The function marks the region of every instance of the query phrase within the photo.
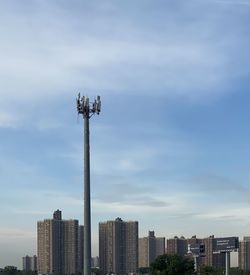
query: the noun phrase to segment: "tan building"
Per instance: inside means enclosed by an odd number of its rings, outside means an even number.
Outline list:
[[[135,273],[138,266],[138,221],[132,221],[126,222],[119,218],[114,221],[110,221],[104,222],[99,223],[99,254],[100,268],[104,274],[110,273],[114,273],[118,275],[123,274]]]
[[[163,237],[159,238],[155,238],[154,231],[149,231],[149,232],[148,236],[143,238],[139,238],[139,267],[149,267],[152,262],[160,255],[163,255],[165,252],[165,238]]]
[[[250,271],[250,237],[245,237],[244,236],[243,241],[240,241],[239,248],[239,267],[244,271]]]
[[[79,253],[78,249],[79,245],[79,238],[78,240],[79,229],[78,220],[61,220],[61,211],[58,210],[54,212],[53,219],[47,219],[43,221],[39,221],[37,224],[37,237],[38,259],[38,273],[41,274],[52,273],[73,274],[77,274],[79,270],[78,260],[79,258]]]
[[[62,250],[64,255],[63,256],[63,260],[62,264],[63,268],[63,274],[74,274],[78,273],[78,233],[79,227],[78,220],[64,220],[66,221],[62,221],[63,229],[63,239]]]

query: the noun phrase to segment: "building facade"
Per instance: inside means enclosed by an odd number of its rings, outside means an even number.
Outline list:
[[[204,244],[205,248],[205,254],[204,256],[199,258],[197,263],[199,267],[200,266],[202,265],[207,266],[212,266],[218,268],[225,268],[225,256],[223,253],[219,254],[215,254],[213,253],[215,249],[215,240],[214,235],[212,235],[206,238],[196,238],[196,236],[191,237],[193,238],[188,239],[188,244]]]
[[[242,241],[240,241],[239,248],[239,267],[244,271],[250,271],[250,237],[244,237]]]
[[[99,258],[97,255],[96,257],[92,257],[91,260],[91,267],[94,268],[99,268]]]
[[[78,270],[83,273],[84,263],[84,226],[82,225],[79,226],[78,235]]]
[[[149,231],[148,236],[143,238],[139,238],[139,267],[149,267],[152,262],[160,255],[163,255],[165,252],[165,238],[163,237],[159,238],[155,238],[154,231]]]
[[[138,221],[132,221],[126,222],[119,218],[115,219],[117,220],[104,222],[99,223],[99,262],[101,271],[105,274],[109,273],[122,274],[126,274],[135,273],[138,267]]]
[[[30,256],[26,255],[26,256],[22,258],[23,270],[24,271],[32,271],[36,272],[37,270],[37,257],[36,255],[32,256]]]
[[[204,256],[201,260],[201,263],[202,265],[211,266],[218,268],[225,268],[225,255],[224,253],[218,254],[214,254],[213,252],[215,248],[215,240],[214,235],[212,235],[207,238],[203,238],[202,241],[205,246],[205,258]]]
[[[62,220],[61,211],[58,210],[54,212],[53,219],[46,219],[43,221],[38,221],[37,226],[37,241],[38,263],[38,273],[41,274],[51,273],[72,274],[76,274],[80,271],[79,258],[79,248],[82,244],[79,241],[79,225],[77,220]]]
[[[170,239],[167,240],[167,246],[166,250],[167,254],[176,254],[182,256],[186,255],[187,253],[187,248],[188,248],[187,244],[187,239],[185,239],[182,235],[179,239],[176,235],[174,238]]]

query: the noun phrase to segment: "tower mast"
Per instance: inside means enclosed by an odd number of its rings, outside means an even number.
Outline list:
[[[77,110],[78,114],[82,114],[84,122],[84,275],[91,275],[91,213],[90,182],[90,153],[89,130],[89,119],[95,114],[99,114],[101,110],[101,105],[100,96],[97,96],[93,102],[89,102],[89,98],[84,96],[81,97],[80,92],[76,100],[77,104]]]

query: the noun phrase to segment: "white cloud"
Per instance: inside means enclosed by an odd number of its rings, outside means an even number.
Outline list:
[[[196,217],[201,219],[210,220],[239,220],[244,222],[248,222],[250,217],[250,207],[230,205],[231,206],[230,208],[228,204],[227,207],[225,207],[216,205],[216,207],[210,207],[209,212],[205,211],[201,214],[197,214]]]
[[[46,118],[48,119],[39,119],[35,122],[33,126],[39,130],[42,131],[57,129],[63,127],[63,123],[60,121],[55,120],[51,118]]]
[[[31,239],[35,239],[36,235],[35,232],[26,230],[19,229],[15,227],[16,228],[4,227],[0,227],[0,243],[6,241],[6,237],[7,239],[9,238],[13,240],[13,241],[17,239],[26,239],[30,240]]]
[[[41,97],[60,95],[74,93],[74,90],[85,88],[89,91],[100,90],[104,93],[135,93],[151,93],[152,89],[156,93],[173,95],[177,94],[195,98],[205,95],[212,95],[224,92],[231,75],[239,70],[245,70],[245,65],[238,68],[229,67],[228,64],[234,60],[233,50],[227,45],[234,45],[236,33],[218,33],[217,24],[206,19],[198,17],[196,22],[185,22],[185,27],[183,31],[184,22],[176,20],[174,16],[165,16],[161,29],[144,29],[139,24],[132,28],[126,17],[118,17],[113,14],[109,20],[97,9],[91,10],[96,17],[102,19],[96,20],[87,29],[84,9],[74,21],[62,7],[46,2],[46,4],[39,4],[41,9],[40,13],[32,15],[18,14],[13,15],[6,13],[1,20],[2,24],[11,27],[11,36],[8,28],[2,30],[3,42],[0,47],[1,56],[0,73],[3,77],[0,86],[1,95],[10,99],[13,95],[18,93],[21,100],[37,99]],[[49,13],[54,13],[57,8],[59,12],[49,20],[51,25],[41,24],[37,17],[46,22]],[[103,33],[108,26],[111,30],[112,36],[105,37]],[[203,30],[209,30],[209,37],[203,36]],[[217,40],[219,36],[226,45],[219,44]],[[174,29],[164,28],[165,24],[171,25]],[[33,24],[29,28],[26,24],[27,20]],[[104,20],[107,26],[102,25]]]
[[[242,1],[236,0],[238,1],[230,0],[213,0],[214,3],[229,5],[244,5],[242,6],[250,5],[250,2],[248,1]]]
[[[21,121],[20,116],[13,114],[6,112],[0,112],[0,128],[16,128],[20,126],[21,126]]]

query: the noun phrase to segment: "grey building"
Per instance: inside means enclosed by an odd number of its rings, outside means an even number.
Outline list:
[[[250,271],[250,237],[244,237],[242,241],[240,241],[239,248],[239,267],[244,271]]]
[[[196,238],[196,236],[194,236],[186,241],[188,241],[188,244],[204,244],[205,246],[205,253],[204,257],[200,257],[198,260],[198,266],[204,265],[207,266],[211,266],[219,268],[225,268],[225,256],[223,253],[219,254],[214,254],[213,252],[215,248],[215,240],[214,235],[212,235],[206,238]]]
[[[161,255],[165,254],[166,246],[166,242],[165,237],[156,237],[155,242],[156,240],[156,257],[160,256]]]
[[[84,226],[80,225],[79,227],[78,234],[78,271],[79,271],[83,273],[84,263]]]
[[[37,232],[38,272],[40,274],[53,273],[72,274],[76,274],[80,271],[79,260],[79,241],[79,227],[78,220],[62,220],[61,211],[58,210],[54,212],[53,219],[46,219],[43,221],[38,221],[37,226]]]
[[[92,257],[91,262],[91,267],[95,268],[99,268],[99,258],[97,255],[96,257]]]
[[[22,258],[23,270],[26,271],[35,271],[36,273],[37,269],[37,257],[36,255],[32,256],[30,256],[26,255],[26,256]]]
[[[149,267],[152,262],[160,255],[163,255],[165,252],[165,239],[164,237],[156,238],[154,234],[154,231],[149,231],[148,236],[143,238],[139,238],[139,267]]]
[[[131,221],[125,222],[120,218],[115,219],[117,220],[104,222],[99,223],[99,258],[100,268],[105,274],[109,273],[122,274],[135,273],[138,266],[138,221]]]
[[[204,256],[201,260],[201,263],[204,265],[211,266],[219,268],[225,268],[225,256],[223,253],[219,254],[214,254],[213,252],[215,248],[215,240],[214,235],[212,235],[207,238],[203,238],[202,241],[204,243],[205,247],[205,258]]]

